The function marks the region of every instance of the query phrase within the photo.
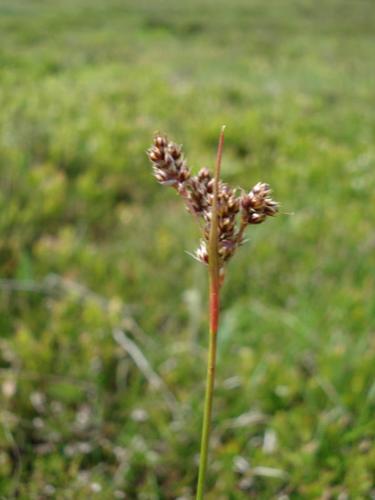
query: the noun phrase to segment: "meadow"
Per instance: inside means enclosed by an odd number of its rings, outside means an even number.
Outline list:
[[[230,183],[248,190],[259,180],[269,182],[282,209],[279,217],[247,232],[249,240],[230,263],[223,292],[216,391],[206,499],[375,499],[375,303],[374,299],[375,237],[375,21],[373,0],[233,0],[173,1],[87,0],[0,0],[0,499],[82,498],[164,500],[193,498],[196,481],[207,346],[207,270],[188,255],[199,245],[199,230],[174,193],[156,184],[145,153],[156,130],[163,131],[183,147],[192,170],[213,165],[220,126],[227,125],[222,177]]]

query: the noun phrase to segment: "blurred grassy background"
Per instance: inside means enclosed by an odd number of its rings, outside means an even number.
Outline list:
[[[196,480],[206,356],[206,270],[184,253],[197,247],[199,232],[173,192],[155,184],[145,154],[155,130],[165,131],[184,146],[191,167],[212,166],[220,125],[227,124],[223,174],[227,181],[248,189],[259,180],[269,182],[287,214],[249,231],[250,241],[231,262],[224,290],[217,384],[207,498],[349,499],[374,498],[375,448],[374,322],[375,166],[375,21],[373,0],[293,0],[173,1],[67,0],[63,3],[34,0],[0,0],[0,173],[0,274],[0,491],[3,498],[120,498],[158,499],[191,498]],[[113,335],[120,327],[164,382],[139,369],[134,361],[134,345],[123,348]]]

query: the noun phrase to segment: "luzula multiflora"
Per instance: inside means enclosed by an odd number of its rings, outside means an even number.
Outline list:
[[[152,147],[148,151],[148,156],[152,164],[154,175],[159,183],[172,187],[184,198],[186,206],[189,212],[203,220],[202,238],[199,246],[195,253],[195,257],[204,264],[208,264],[208,244],[210,232],[214,181],[213,176],[206,167],[200,169],[197,175],[192,175],[182,152],[182,147],[168,140],[167,136],[160,134],[155,135]],[[233,256],[238,247],[244,243],[244,232],[247,226],[264,222],[268,216],[274,216],[278,211],[278,205],[271,197],[271,191],[268,184],[259,182],[248,192],[232,188],[227,184],[220,180],[218,192],[218,250],[220,273],[223,280],[225,263]]]
[[[153,145],[147,153],[152,164],[155,177],[161,184],[171,186],[184,198],[187,209],[202,221],[202,237],[199,248],[195,252],[196,259],[208,266],[209,284],[209,338],[206,387],[201,438],[201,444],[196,495],[196,500],[203,500],[208,456],[208,446],[211,424],[212,405],[215,376],[217,339],[220,304],[220,288],[224,278],[224,266],[244,240],[244,232],[248,224],[260,224],[269,216],[275,215],[278,210],[278,204],[272,200],[270,188],[267,184],[259,182],[247,193],[241,190],[235,190],[220,180],[220,170],[224,139],[224,126],[220,134],[214,175],[206,168],[202,168],[197,175],[193,176],[182,153],[181,147],[170,141],[165,135],[156,134]]]

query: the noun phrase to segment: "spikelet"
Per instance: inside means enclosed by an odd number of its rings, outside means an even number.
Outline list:
[[[148,155],[151,162],[152,162],[154,175],[158,182],[164,185],[168,185],[177,188],[181,188],[190,176],[190,172],[182,153],[181,147],[174,143],[169,141],[167,137],[159,134],[154,137],[153,146],[148,151]]]

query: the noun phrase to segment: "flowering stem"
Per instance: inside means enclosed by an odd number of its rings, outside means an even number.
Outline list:
[[[199,471],[196,500],[203,500],[207,464],[208,447],[211,424],[212,404],[215,378],[218,322],[219,318],[220,292],[219,261],[218,252],[218,193],[221,163],[224,140],[224,131],[225,127],[223,126],[220,133],[215,170],[212,212],[208,251],[209,261],[209,316],[210,320],[209,329],[209,340],[207,373],[205,399],[201,443]]]
[[[248,225],[246,221],[242,221],[241,224],[241,225],[236,236],[236,242],[239,246],[240,245],[243,239],[243,235],[245,230],[247,226]]]

